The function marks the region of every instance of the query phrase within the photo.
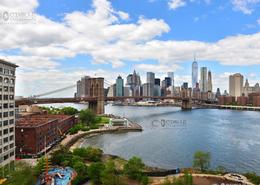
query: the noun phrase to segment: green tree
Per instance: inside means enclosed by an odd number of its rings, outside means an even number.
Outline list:
[[[119,176],[115,166],[115,163],[112,161],[108,161],[105,165],[105,169],[102,171],[101,176],[101,181],[103,185],[122,185],[124,184],[122,178]]]
[[[79,114],[79,119],[80,117],[81,122],[89,126],[90,124],[95,122],[96,115],[95,114],[92,110],[88,109],[84,110],[81,110]]]
[[[72,107],[65,107],[61,109],[60,112],[66,115],[74,115],[78,113],[79,111],[76,109]]]
[[[36,177],[34,174],[34,170],[28,164],[24,162],[18,162],[17,164],[16,162],[15,170],[11,172],[7,182],[4,184],[11,185],[35,185],[36,183],[37,178]]]
[[[260,176],[259,176],[254,172],[250,172],[245,174],[244,174],[249,180],[251,182],[257,185],[260,184]]]
[[[141,159],[137,157],[132,157],[124,166],[124,173],[130,177],[132,179],[138,180],[141,181],[143,175],[142,170],[143,170],[145,166]]]
[[[195,151],[193,162],[193,167],[196,168],[200,169],[203,172],[207,170],[208,168],[209,170],[210,164],[211,156],[209,152],[197,151],[196,153]]]
[[[51,158],[50,159],[52,164],[54,165],[58,165],[67,166],[72,157],[72,153],[65,147],[61,145],[59,149],[54,151],[51,155]]]
[[[97,163],[92,163],[88,168],[88,176],[92,182],[96,185],[100,185],[101,183],[101,176],[102,172],[105,168],[104,164],[100,162],[95,162]]]
[[[77,172],[78,176],[81,176],[85,178],[87,177],[87,167],[85,163],[81,161],[78,161],[74,163],[72,167],[73,167],[73,169]]]
[[[37,162],[36,166],[34,168],[34,172],[35,176],[38,176],[44,171],[45,167],[45,158],[43,157],[41,157]]]
[[[83,159],[88,161],[95,162],[101,161],[101,159],[103,152],[102,150],[98,148],[88,147],[86,148],[77,148],[73,150],[73,155],[79,156],[83,158]]]

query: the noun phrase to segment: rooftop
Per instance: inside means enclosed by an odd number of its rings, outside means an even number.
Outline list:
[[[20,118],[16,121],[16,127],[37,127],[41,125],[46,124],[50,122],[57,121],[57,120],[59,121],[70,118],[72,116],[64,115],[59,115],[41,114],[35,114],[33,115],[27,115]]]
[[[15,64],[2,59],[0,59],[0,63],[2,64],[11,66],[16,68],[17,67],[19,66]]]

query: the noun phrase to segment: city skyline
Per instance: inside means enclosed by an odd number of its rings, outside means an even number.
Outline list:
[[[160,79],[164,74],[165,70],[175,72],[175,83],[179,86],[184,82],[191,84],[190,64],[195,54],[200,66],[206,66],[213,71],[212,76],[213,80],[213,92],[217,87],[228,90],[228,75],[239,72],[248,78],[250,83],[255,84],[260,78],[258,71],[260,61],[259,42],[260,14],[258,1],[201,1],[147,0],[139,1],[139,7],[132,1],[116,1],[98,0],[73,2],[67,1],[47,1],[28,0],[27,3],[18,1],[0,3],[0,11],[15,12],[27,12],[33,15],[29,21],[22,24],[17,19],[15,23],[10,19],[7,25],[1,18],[0,34],[6,39],[0,46],[1,50],[0,57],[8,61],[15,63],[21,67],[17,71],[18,85],[16,91],[17,95],[29,96],[33,94],[39,94],[47,89],[61,88],[84,76],[103,76],[111,82],[119,74],[124,77],[135,69],[140,72],[142,81],[145,77],[145,73],[154,69]],[[75,89],[68,93],[73,94]]]

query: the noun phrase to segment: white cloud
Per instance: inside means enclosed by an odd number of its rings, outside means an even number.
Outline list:
[[[260,25],[260,19],[257,20],[258,25]]]
[[[174,10],[181,7],[185,6],[186,4],[185,0],[170,0],[168,3],[169,8]]]
[[[240,11],[244,13],[245,14],[252,14],[253,10],[254,12],[254,8],[253,6],[259,3],[260,3],[260,0],[232,0],[232,4],[233,4],[235,9]]]
[[[84,12],[77,11],[66,14],[61,22],[56,22],[40,15],[36,15],[36,24],[12,25],[1,25],[0,30],[0,36],[2,39],[0,43],[0,58],[7,56],[9,61],[16,63],[21,67],[18,70],[18,75],[22,80],[21,86],[32,87],[32,90],[28,90],[28,94],[32,93],[34,86],[36,91],[38,91],[38,84],[42,84],[44,80],[44,74],[48,81],[48,85],[41,85],[42,89],[52,87],[58,87],[56,83],[61,80],[66,84],[77,81],[77,79],[84,75],[91,75],[92,71],[76,72],[64,72],[60,67],[63,63],[58,61],[60,59],[73,57],[79,54],[90,56],[93,64],[103,64],[110,65],[115,69],[112,71],[106,71],[101,75],[106,75],[113,81],[111,77],[114,71],[122,66],[127,62],[136,62],[136,66],[139,70],[146,71],[150,71],[155,70],[159,72],[170,71],[175,71],[180,68],[181,62],[192,60],[194,52],[201,61],[217,61],[224,65],[248,66],[249,65],[260,64],[260,32],[249,35],[240,35],[224,38],[216,42],[209,43],[200,41],[194,41],[190,40],[184,41],[167,40],[165,41],[159,39],[161,35],[170,31],[170,27],[164,20],[158,19],[149,19],[144,17],[140,17],[137,22],[126,21],[130,16],[128,13],[116,10],[112,6],[109,0],[93,0],[93,7],[90,11]],[[34,11],[39,2],[33,0],[29,0],[25,8]],[[13,7],[11,1],[1,1],[0,5],[7,7]],[[20,86],[17,91],[18,94],[25,94],[26,88],[23,90]],[[8,50],[19,50],[16,56],[7,52]],[[156,61],[156,64],[148,64],[143,61],[150,60]],[[21,7],[25,6],[20,1],[16,0],[17,4]]]

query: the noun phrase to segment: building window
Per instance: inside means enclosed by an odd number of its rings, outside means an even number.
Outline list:
[[[8,134],[8,129],[4,129],[4,135]]]
[[[2,152],[2,148],[0,148],[0,155]]]
[[[9,83],[9,79],[8,78],[4,78],[4,83],[8,84]]]
[[[8,86],[4,86],[4,92],[8,92]]]
[[[2,130],[0,130],[0,138],[2,135]]]
[[[9,116],[14,116],[14,111],[10,111],[9,114]]]
[[[4,95],[4,100],[8,100],[8,95]]]
[[[8,146],[5,146],[4,148],[4,152],[8,151]]]
[[[9,100],[14,100],[14,96],[12,95],[10,95],[9,98]]]
[[[2,95],[0,95],[0,100],[2,100]],[[2,107],[1,106],[1,108],[2,108]]]
[[[2,83],[3,79],[0,75],[0,83]]]
[[[6,155],[4,156],[4,160],[7,160],[9,157],[10,156]]]
[[[14,152],[11,152],[10,155],[10,157],[14,156]]]
[[[7,137],[3,139],[4,143],[7,143],[8,141],[8,137]]]
[[[8,69],[4,69],[4,74],[10,75],[9,74],[9,70]]]
[[[5,120],[3,123],[4,126],[7,126],[8,124],[8,120]]]
[[[14,103],[10,103],[9,106],[9,108],[14,108]]]
[[[10,125],[14,124],[14,119],[10,119],[9,122]]]
[[[9,145],[9,147],[10,149],[14,147],[14,143],[13,143]]]
[[[10,74],[13,76],[15,76],[15,71],[11,70],[10,69]]]
[[[3,68],[0,68],[0,73],[3,73]]]
[[[14,87],[9,87],[9,91],[12,92],[14,92]]]
[[[4,118],[8,117],[8,112],[4,112],[3,115]]]
[[[15,80],[13,79],[11,79],[10,82],[10,84],[15,84]]]
[[[7,109],[8,107],[8,103],[4,103],[3,106],[4,109]]]
[[[12,128],[9,128],[9,132],[12,133],[14,131],[14,127],[10,127]]]
[[[2,121],[0,121],[0,127],[2,127]]]
[[[9,138],[9,141],[13,141],[14,137],[12,134]]]

